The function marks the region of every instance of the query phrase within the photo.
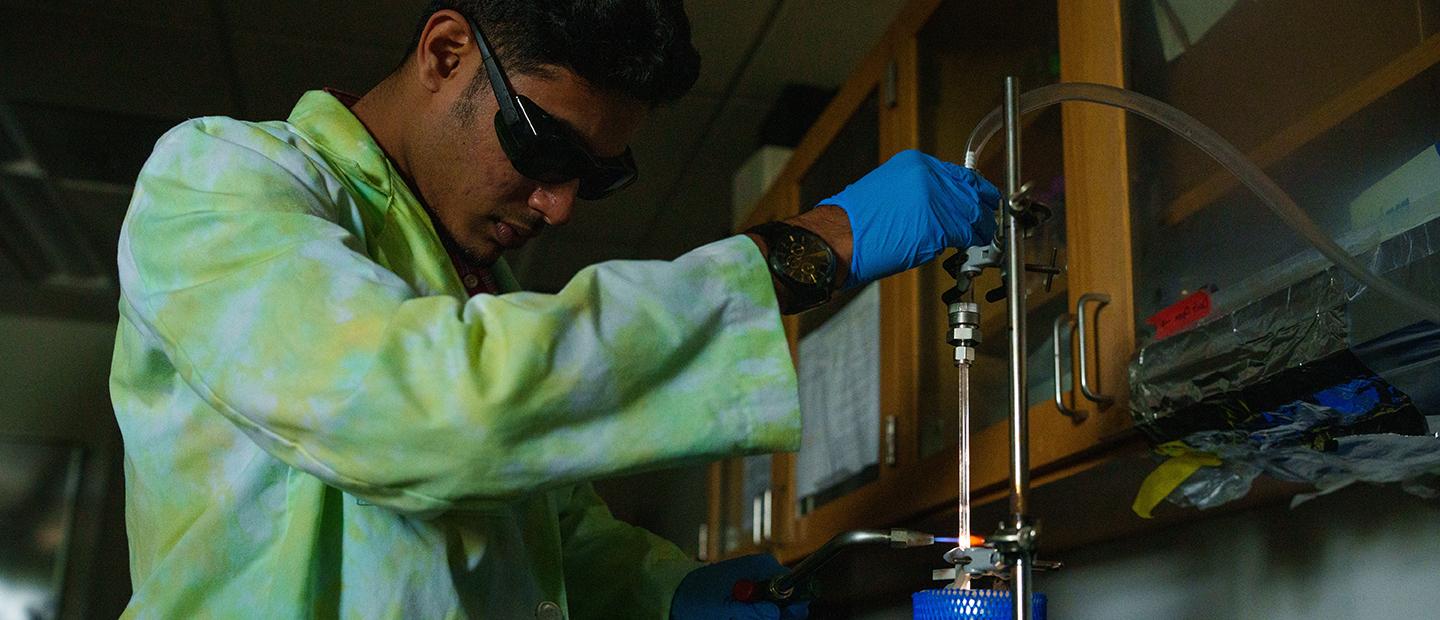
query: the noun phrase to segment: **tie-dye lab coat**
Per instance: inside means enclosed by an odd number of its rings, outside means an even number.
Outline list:
[[[156,618],[532,618],[546,602],[575,618],[666,618],[673,588],[696,565],[670,543],[613,519],[587,480],[738,453],[796,449],[799,419],[795,380],[767,270],[753,244],[742,236],[718,241],[670,262],[611,262],[585,269],[558,294],[466,295],[424,210],[358,120],[331,94],[305,94],[287,122],[251,123],[222,118],[193,119],[163,136],[139,178],[119,242],[120,320],[111,379],[112,399],[125,442],[126,505],[134,595],[126,616]],[[509,292],[515,283],[502,263],[496,273]]]

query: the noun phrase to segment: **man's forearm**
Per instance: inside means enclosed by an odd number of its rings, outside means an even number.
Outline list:
[[[823,239],[835,253],[836,267],[833,289],[838,290],[848,278],[850,261],[853,249],[853,242],[849,219],[844,210],[834,205],[820,205],[813,209],[783,221],[788,224],[809,230]],[[789,295],[787,289],[772,275],[772,282],[781,307],[788,307]],[[747,236],[752,239],[760,249],[762,255],[768,256],[768,247],[763,238],[750,232]]]

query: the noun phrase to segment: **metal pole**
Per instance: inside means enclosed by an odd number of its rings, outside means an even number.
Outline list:
[[[1012,527],[1018,532],[1027,525],[1029,478],[1026,354],[1026,308],[1024,233],[1017,210],[1024,207],[1017,200],[1021,185],[1021,165],[1018,80],[1011,75],[1005,81],[1006,181],[1006,210],[1004,219],[1006,234],[1006,285],[1008,306],[1010,358],[1010,461],[1011,479],[1010,502]],[[1029,620],[1031,592],[1031,559],[1028,552],[1023,550],[1014,560],[1014,575],[1012,581],[1012,598],[1016,620]]]

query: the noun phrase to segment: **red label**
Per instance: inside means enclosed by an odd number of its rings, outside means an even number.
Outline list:
[[[1161,340],[1187,329],[1211,313],[1212,308],[1210,294],[1205,290],[1199,290],[1147,319],[1146,323],[1154,327],[1156,331],[1156,341]]]

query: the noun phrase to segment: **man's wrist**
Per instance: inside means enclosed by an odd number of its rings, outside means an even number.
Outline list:
[[[791,306],[792,300],[789,291],[767,267],[766,271],[770,276],[773,289],[775,293],[778,307],[783,309]],[[768,244],[762,236],[752,232],[745,232],[745,236],[749,237],[758,247],[762,260],[766,260],[769,254]]]
[[[782,221],[781,223],[803,229],[813,234],[829,246],[834,258],[833,272],[827,285],[832,292],[842,288],[848,276],[851,251],[853,244],[850,234],[849,219],[843,209],[832,205],[821,205],[805,213]],[[772,270],[772,282],[781,310],[795,307],[795,295]],[[755,243],[763,257],[769,257],[771,249],[766,239],[761,233],[746,231],[746,235]]]

